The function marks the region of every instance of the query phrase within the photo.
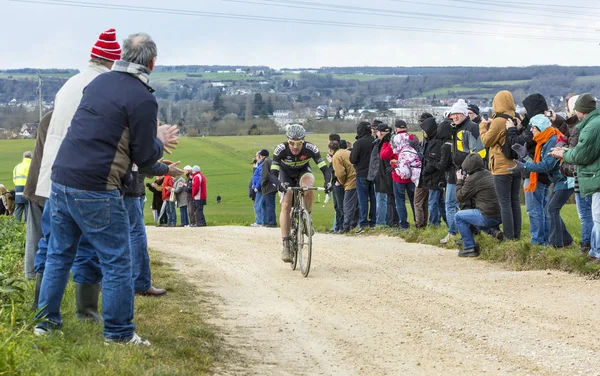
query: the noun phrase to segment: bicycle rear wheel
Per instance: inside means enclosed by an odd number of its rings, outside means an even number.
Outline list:
[[[301,272],[305,278],[308,276],[310,270],[312,254],[312,240],[313,230],[312,221],[310,215],[305,208],[301,213],[299,217],[297,237],[297,258],[299,258]]]

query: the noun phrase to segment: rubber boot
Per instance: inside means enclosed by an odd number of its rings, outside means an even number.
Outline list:
[[[76,318],[80,320],[89,320],[98,322],[102,322],[102,318],[98,311],[98,304],[100,289],[100,284],[84,284],[76,283]]]
[[[34,294],[34,301],[32,307],[33,312],[38,310],[39,297],[43,277],[43,273],[36,273],[36,280]]]

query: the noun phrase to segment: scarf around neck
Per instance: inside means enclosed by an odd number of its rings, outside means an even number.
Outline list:
[[[137,78],[149,88],[151,92],[155,91],[149,86],[150,76],[150,69],[142,65],[125,61],[123,60],[119,60],[114,62],[112,69],[112,71],[122,72],[130,74]]]
[[[536,144],[533,162],[537,163],[541,162],[542,158],[542,148],[553,136],[557,136],[558,139],[564,139],[564,135],[557,129],[551,126],[545,130],[537,134],[533,139],[536,143]],[[523,190],[526,192],[535,192],[536,188],[537,188],[538,174],[537,172],[531,172],[529,177],[530,181],[528,186]]]

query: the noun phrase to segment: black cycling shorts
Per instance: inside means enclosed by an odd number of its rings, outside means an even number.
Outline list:
[[[279,178],[280,182],[284,183],[288,183],[288,187],[300,187],[300,181],[304,175],[312,174],[312,170],[308,164],[302,168],[298,170],[292,171],[288,171],[281,169],[279,173]]]

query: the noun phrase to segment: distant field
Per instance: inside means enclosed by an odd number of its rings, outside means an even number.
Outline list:
[[[600,75],[595,75],[597,76],[585,76],[577,77],[576,80],[578,82],[600,82]]]
[[[447,95],[450,92],[460,93],[467,92],[485,92],[490,90],[490,89],[475,87],[469,87],[455,86],[453,87],[444,87],[431,90],[427,91],[428,92],[423,92],[421,96],[430,97],[434,95],[439,96]]]
[[[493,81],[483,82],[479,83],[482,85],[491,86],[508,86],[521,85],[529,83],[532,80],[510,80],[506,81]]]
[[[248,197],[248,185],[252,172],[251,162],[256,152],[264,148],[271,152],[277,144],[285,140],[283,135],[263,136],[186,138],[181,138],[179,147],[169,159],[176,161],[181,161],[181,166],[198,164],[206,177],[208,184],[207,188],[209,201],[205,211],[209,225],[224,224],[249,224],[254,222],[252,202]],[[21,156],[24,151],[33,149],[35,142],[31,140],[0,140],[0,183],[12,189],[12,171],[15,165],[21,162]],[[333,205],[331,201],[325,208],[323,204],[315,205],[313,213],[317,227],[323,229],[332,224],[333,216]],[[308,140],[316,144],[325,156],[328,140],[328,135],[315,135],[308,135]],[[150,208],[152,194],[148,192],[146,205],[145,216],[146,223],[153,223],[152,213]],[[318,186],[323,186],[323,177],[320,171],[313,165]],[[215,204],[217,193],[224,199],[220,205]],[[354,140],[354,135],[342,135],[347,139]],[[325,197],[321,192],[321,202]]]
[[[15,80],[22,79],[38,79],[38,75],[36,74],[18,74],[0,73],[0,78],[7,79],[17,79]],[[43,73],[41,78],[68,78],[72,76],[74,74],[68,73],[57,73],[55,74]]]

